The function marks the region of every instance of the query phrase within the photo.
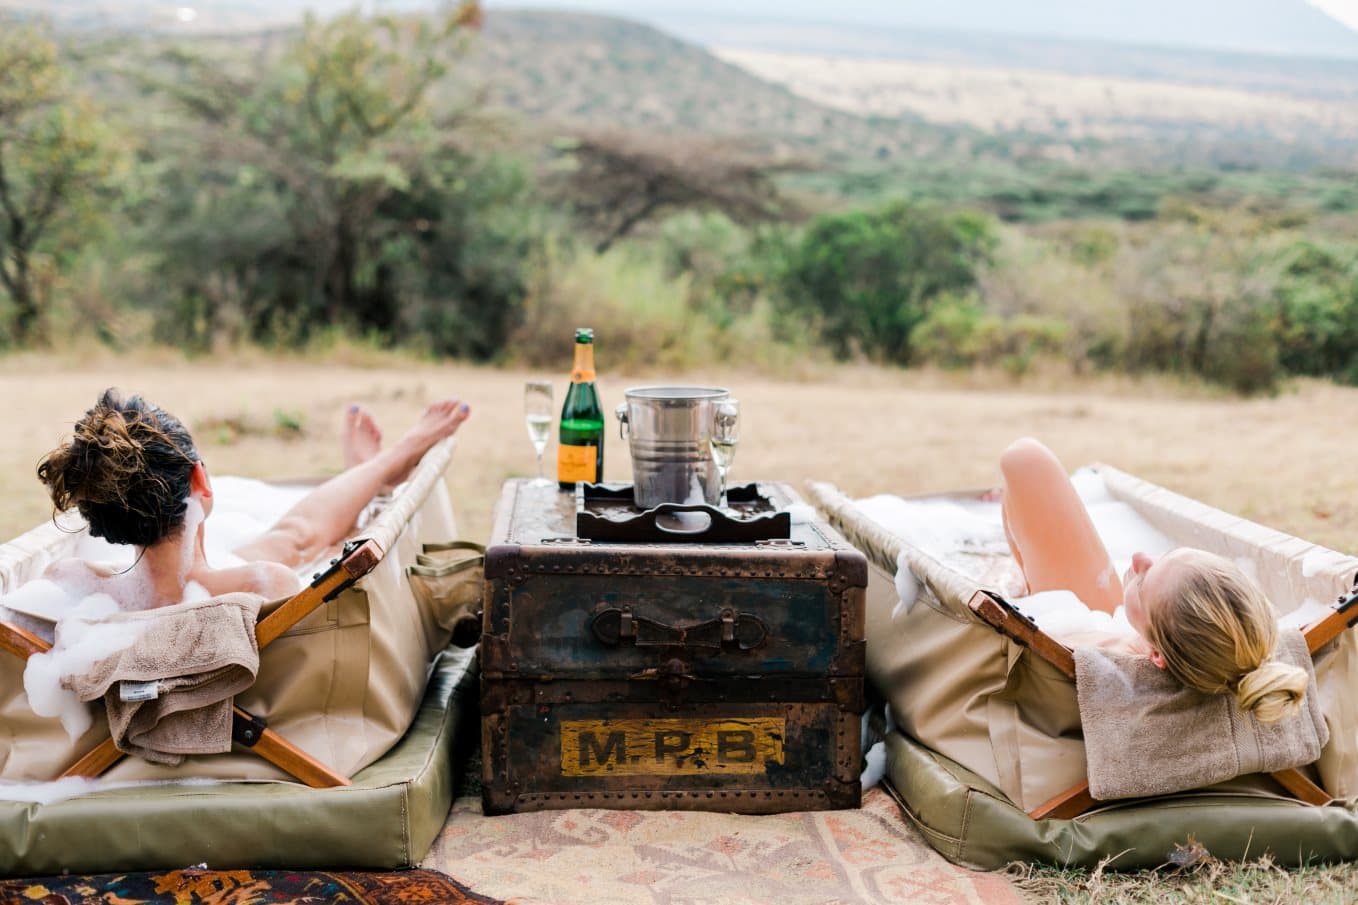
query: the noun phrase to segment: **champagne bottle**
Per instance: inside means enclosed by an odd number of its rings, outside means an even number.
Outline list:
[[[579,327],[576,331],[574,360],[571,381],[563,406],[559,432],[558,461],[558,479],[561,490],[573,490],[577,481],[597,483],[603,480],[604,450],[604,417],[596,386],[593,350],[593,329]]]

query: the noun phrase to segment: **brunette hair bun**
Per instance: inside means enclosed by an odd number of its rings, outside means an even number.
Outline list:
[[[91,534],[118,544],[153,545],[182,527],[189,494],[191,472],[198,459],[190,434],[178,419],[136,395],[124,402],[115,389],[108,389],[76,425],[73,438],[44,457],[37,469],[38,478],[47,488],[57,512],[76,508],[89,524]]]

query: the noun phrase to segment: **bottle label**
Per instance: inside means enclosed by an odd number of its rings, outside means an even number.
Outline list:
[[[558,447],[558,481],[563,483],[568,482],[594,482],[596,478],[597,448],[594,444],[581,446],[561,444]]]

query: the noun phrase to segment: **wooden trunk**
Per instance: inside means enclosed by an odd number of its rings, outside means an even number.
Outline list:
[[[606,543],[575,538],[575,498],[514,480],[503,491],[486,560],[485,610],[481,648],[484,807],[488,814],[571,807],[674,808],[759,813],[859,806],[860,716],[863,710],[865,558],[820,522],[793,524],[790,539],[735,543]],[[760,484],[759,491],[780,507],[800,500],[785,484]]]

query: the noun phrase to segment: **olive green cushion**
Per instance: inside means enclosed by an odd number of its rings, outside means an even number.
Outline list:
[[[960,865],[987,870],[999,869],[1014,861],[1045,862],[1063,866],[1091,868],[1110,857],[1109,867],[1128,870],[1163,866],[1177,846],[1194,839],[1216,858],[1251,861],[1267,853],[1282,867],[1358,858],[1358,812],[1353,805],[1309,806],[1283,798],[1217,793],[1189,793],[1108,805],[1074,819],[1033,821],[987,781],[894,729],[886,737],[887,777],[906,817],[941,854]]]
[[[248,868],[402,868],[418,864],[447,817],[454,791],[454,748],[458,732],[477,734],[475,651],[450,649],[440,654],[419,710],[408,732],[379,760],[358,772],[349,788],[319,789],[279,782],[172,783],[111,789],[47,804],[0,801],[0,876],[39,876],[63,872],[94,873],[182,868],[204,862],[213,869]]]

